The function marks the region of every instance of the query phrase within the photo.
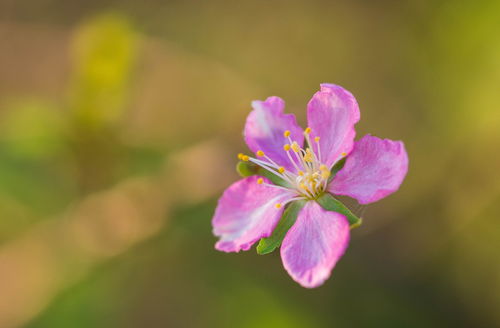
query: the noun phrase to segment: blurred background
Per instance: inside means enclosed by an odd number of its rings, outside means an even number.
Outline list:
[[[500,327],[500,173],[500,1],[471,1],[262,1],[66,1],[56,0],[26,1],[0,0],[0,327],[245,327]],[[360,105],[362,118],[357,127],[358,137],[369,133],[405,142],[410,158],[410,171],[399,192],[365,209],[363,226],[352,231],[351,245],[324,287],[306,291],[288,277],[277,253],[258,257],[254,249],[238,254],[216,253],[210,223],[216,201],[225,187],[238,178],[234,170],[237,152],[248,151],[240,135],[252,100],[276,95],[286,99],[288,112],[295,113],[304,127],[306,104],[321,82],[338,83],[354,93]]]

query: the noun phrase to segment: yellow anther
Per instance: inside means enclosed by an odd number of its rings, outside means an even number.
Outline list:
[[[313,162],[313,154],[309,148],[307,148],[306,151],[306,153],[303,158],[304,158],[304,161],[309,162]]]
[[[260,150],[256,152],[257,156],[261,157],[265,156],[265,153],[262,151]]]
[[[295,142],[293,142],[291,146],[292,150],[297,153],[300,151],[300,146]]]
[[[314,140],[317,144],[320,140],[320,137],[318,136],[314,138]]]
[[[277,209],[281,208],[282,206],[282,204],[280,203],[276,203],[275,206]]]
[[[321,171],[328,171],[328,169],[326,165],[322,164],[321,164],[319,168]]]
[[[343,155],[343,157],[347,155],[347,153],[346,152],[342,152],[341,155],[342,157]]]
[[[302,171],[298,171],[298,175],[301,176],[305,175],[304,174],[304,172]]]
[[[285,168],[283,167],[279,167],[278,170],[279,173],[284,173],[285,172]]]
[[[285,144],[283,147],[283,148],[285,151],[289,151],[291,147],[289,144]]]
[[[238,159],[242,160],[242,156],[245,156],[241,153],[240,153],[237,155]]]
[[[249,156],[245,155],[242,155],[240,159],[243,161],[249,161]]]
[[[287,130],[285,131],[284,132],[284,137],[289,137],[291,134],[292,133],[288,130]]]
[[[258,184],[263,184],[264,181],[263,178],[258,178],[257,183]]]
[[[330,174],[330,171],[322,171],[321,175],[323,179],[325,179],[329,178]]]
[[[309,127],[307,127],[304,131],[305,134],[309,134],[311,132],[311,128]]]

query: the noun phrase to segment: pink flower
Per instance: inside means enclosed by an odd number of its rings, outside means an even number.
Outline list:
[[[278,97],[269,97],[266,101],[252,101],[253,110],[248,116],[244,131],[245,140],[250,149],[256,154],[255,158],[240,154],[239,159],[259,167],[260,172],[270,172],[282,182],[277,185],[263,175],[252,175],[236,182],[227,189],[219,200],[212,223],[214,234],[220,238],[215,246],[217,250],[228,252],[247,250],[256,242],[263,238],[270,237],[275,229],[284,236],[280,250],[284,267],[293,279],[304,287],[312,288],[320,285],[329,277],[334,266],[347,248],[350,228],[348,210],[343,211],[325,206],[324,200],[329,200],[342,207],[331,195],[345,195],[356,199],[360,204],[368,204],[379,200],[396,191],[407,173],[408,159],[403,143],[367,135],[355,142],[354,126],[360,119],[358,104],[351,93],[339,86],[331,84],[322,84],[320,91],[314,94],[307,107],[308,127],[303,131],[297,123],[294,114],[284,114],[284,101]],[[289,228],[276,228],[282,216],[296,219]],[[290,213],[283,216],[284,208],[290,208]],[[334,170],[346,160],[340,171]],[[299,204],[293,209],[292,204]]]

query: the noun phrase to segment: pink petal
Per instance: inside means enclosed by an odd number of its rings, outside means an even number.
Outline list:
[[[301,285],[308,288],[313,288],[323,284],[324,281],[329,278],[331,271],[339,259],[344,253],[347,247],[349,239],[349,224],[346,218],[341,214],[325,210],[314,201],[309,201],[300,212],[296,222],[288,232],[283,241],[281,248],[281,257],[285,268],[292,278]]]
[[[212,221],[213,233],[221,239],[214,245],[217,250],[228,252],[238,252],[241,250],[247,250],[257,241],[263,237],[269,237],[280,218],[283,211],[283,206],[279,209],[274,206],[278,203],[282,203],[293,197],[293,193],[288,191],[263,185],[257,183],[258,176],[252,176],[236,182],[226,189],[219,201]],[[270,181],[264,178],[265,182],[270,183]]]
[[[408,170],[408,157],[403,142],[386,139],[382,139],[369,135],[367,135],[355,143],[353,150],[346,160],[345,166],[337,174],[329,186],[329,191],[335,194],[345,195],[355,198],[362,204],[367,204],[377,201],[398,190]]]
[[[294,169],[288,158],[286,153],[283,149],[283,145],[289,143],[287,138],[283,135],[286,130],[290,131],[292,140],[297,141],[302,147],[303,141],[303,131],[297,123],[294,114],[284,114],[284,101],[278,97],[270,97],[265,101],[253,101],[251,106],[255,109],[248,115],[244,131],[245,140],[250,149],[254,152],[261,150],[279,165],[284,167],[289,170],[294,170]]]
[[[342,153],[348,154],[351,150],[353,145],[355,134],[354,125],[360,120],[360,114],[357,102],[353,95],[348,91],[339,86],[331,84],[321,84],[321,90],[314,95],[308,104],[307,113],[308,123],[311,130],[312,141],[316,136],[320,136],[321,161],[328,166],[332,165],[342,157]]]

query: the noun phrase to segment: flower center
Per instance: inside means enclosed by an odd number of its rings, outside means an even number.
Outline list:
[[[278,165],[261,150],[256,152],[257,158],[250,157],[246,155],[240,154],[238,156],[240,160],[252,162],[267,170],[286,181],[291,186],[288,188],[264,183],[271,187],[297,191],[297,197],[293,198],[289,201],[300,199],[316,199],[324,192],[327,186],[331,168],[327,167],[321,160],[320,137],[315,137],[312,143],[310,138],[311,128],[307,127],[304,131],[307,147],[303,148],[295,141],[291,139],[291,132],[287,130],[284,133],[285,142],[283,148],[291,164],[295,170],[293,171],[287,170],[283,167]],[[258,179],[258,183],[263,184],[263,179]],[[276,204],[280,207],[285,204]],[[343,152],[342,156],[347,155]]]

